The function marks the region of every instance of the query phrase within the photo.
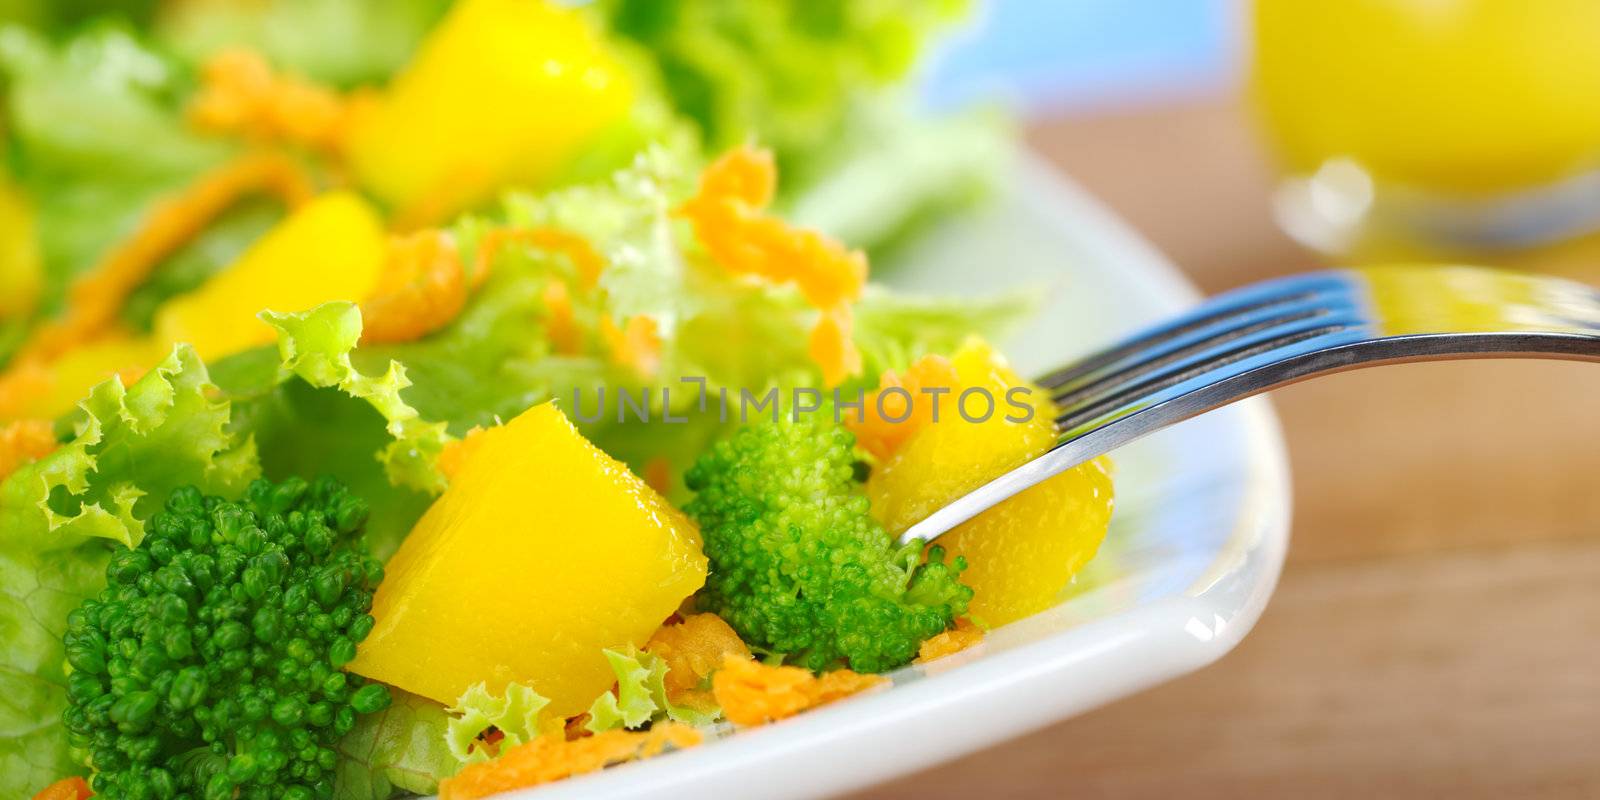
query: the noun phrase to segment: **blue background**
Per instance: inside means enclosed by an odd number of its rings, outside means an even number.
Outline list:
[[[991,0],[975,4],[974,17],[966,29],[953,33],[942,45],[922,83],[925,97],[935,108],[998,95],[1034,111],[1129,105],[1223,86],[1235,73],[1238,26],[1244,8],[1234,0]]]

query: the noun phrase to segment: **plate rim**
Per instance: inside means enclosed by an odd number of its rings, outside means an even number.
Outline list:
[[[1182,592],[1009,649],[959,663],[963,677],[961,682],[938,681],[941,670],[894,687],[892,703],[868,696],[716,741],[716,746],[620,766],[557,783],[506,793],[507,800],[585,798],[817,797],[862,789],[1033,731],[1207,666],[1230,652],[1256,624],[1275,588],[1287,553],[1292,501],[1287,451],[1270,400],[1258,396],[1234,406],[1243,424],[1249,468],[1235,526],[1211,564]],[[1049,196],[1048,213],[1079,228],[1088,223],[1099,232],[1094,247],[1113,256],[1171,310],[1196,302],[1202,295],[1170,261],[1126,223],[1041,156],[1024,151],[1010,175],[1022,191]],[[1060,692],[1051,681],[1067,670],[1098,687],[1096,692]],[[953,723],[934,736],[916,730],[932,719]],[[1011,715],[1001,725],[993,711],[1004,706]]]

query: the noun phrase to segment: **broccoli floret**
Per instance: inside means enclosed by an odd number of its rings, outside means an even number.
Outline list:
[[[336,742],[362,714],[378,711],[390,703],[388,688],[343,671],[375,623],[368,612],[383,569],[357,542],[369,508],[335,481],[290,479],[278,484],[257,480],[238,503],[203,495],[192,487],[173,491],[138,547],[114,553],[107,568],[108,587],[70,613],[63,641],[71,668],[64,721],[73,746],[86,752],[96,795],[129,800],[168,798],[312,800],[332,797]]]
[[[943,549],[933,547],[922,564],[922,542],[899,546],[868,513],[869,502],[857,481],[851,433],[815,419],[747,425],[711,447],[686,474],[687,486],[697,494],[684,508],[700,524],[710,571],[697,603],[725,618],[750,644],[783,654],[814,671],[836,666],[842,658],[857,671],[880,672],[910,662],[922,641],[947,629],[966,609],[973,592],[959,581],[964,559],[945,564]]]

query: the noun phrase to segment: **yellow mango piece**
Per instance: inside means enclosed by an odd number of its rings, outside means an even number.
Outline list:
[[[297,209],[246,250],[237,261],[193,291],[168,301],[156,310],[154,329],[158,341],[191,343],[202,358],[209,360],[277,340],[273,329],[255,317],[261,310],[302,311],[333,300],[361,301],[377,285],[386,253],[386,234],[381,218],[368,202],[350,192],[334,192],[320,196]]]
[[[0,382],[0,420],[31,419],[53,420],[70,411],[87,396],[93,387],[115,375],[122,375],[125,384],[131,384],[150,367],[158,363],[169,351],[165,345],[147,337],[112,336],[74,347],[53,362],[18,364]]]
[[[488,197],[497,189],[512,185],[537,185],[548,178],[598,132],[627,115],[633,94],[625,71],[581,12],[547,0],[460,0],[422,45],[416,57],[373,106],[359,114],[351,132],[347,152],[363,185],[403,211],[402,216],[434,221]]]
[[[1101,458],[1064,472],[1009,499],[939,538],[939,543],[953,555],[966,557],[969,568],[960,577],[975,591],[968,613],[987,624],[999,626],[1052,607],[1071,580],[1096,553],[1106,534],[1113,509],[1113,490],[1109,460]]]
[[[874,515],[892,532],[900,532],[961,495],[1048,449],[1057,439],[1052,425],[1053,411],[1046,393],[1037,389],[1011,397],[1032,410],[1031,419],[1021,423],[1006,419],[1024,417],[1025,411],[1007,403],[1007,390],[1028,385],[987,345],[976,341],[963,346],[950,360],[955,370],[956,386],[938,400],[938,421],[921,419],[922,428],[894,451],[871,475],[867,487]],[[980,422],[967,422],[955,407],[962,391],[968,388],[981,388],[996,401],[992,415]],[[974,394],[966,406],[971,416],[981,416],[988,406]],[[926,407],[934,401],[927,394],[920,394],[913,398],[914,405]]]
[[[889,530],[899,532],[946,504],[1049,449],[1057,439],[1053,426],[1054,408],[1046,392],[1023,381],[986,344],[967,344],[952,358],[959,384],[942,398],[939,421],[928,423],[873,470],[866,486],[874,514]],[[1094,556],[1106,533],[1114,502],[1108,461],[1100,459],[1064,472],[1002,503],[942,536],[938,543],[969,562],[961,580],[975,590],[969,613],[991,626],[1004,624],[1050,607],[1077,571]],[[962,390],[980,387],[995,398],[995,412],[982,422],[968,422],[954,407]],[[967,406],[970,416],[981,417],[987,406],[975,393]],[[1033,409],[1031,420],[1013,421],[1026,415],[1007,401],[1008,397]],[[1007,392],[1026,386],[1028,393]]]
[[[374,630],[360,647],[351,671],[448,704],[480,680],[497,693],[510,681],[524,683],[551,700],[550,711],[561,718],[582,712],[615,678],[601,649],[644,645],[670,614],[705,581],[707,565],[694,524],[621,464],[585,440],[553,403],[544,403],[501,426],[478,433],[445,491],[418,523],[389,563],[373,602]]]
[[[37,300],[42,284],[42,268],[34,226],[34,214],[26,196],[7,178],[0,174],[0,320],[29,313]]]

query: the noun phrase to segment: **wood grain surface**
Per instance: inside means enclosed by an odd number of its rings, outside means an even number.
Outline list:
[[[1591,365],[1549,362],[1477,362],[1410,366],[1345,374],[1288,388],[1275,395],[1291,452],[1296,506],[1289,562],[1279,588],[1258,626],[1234,653],[1197,674],[947,765],[863,792],[859,798],[1141,797],[1600,797],[1600,370]],[[1317,258],[1291,244],[1271,223],[1268,204],[1271,170],[1238,102],[1224,98],[1126,113],[1047,120],[1032,128],[1032,143],[1140,229],[1209,292],[1317,265]],[[1600,264],[1574,262],[1562,270],[1597,280]]]

